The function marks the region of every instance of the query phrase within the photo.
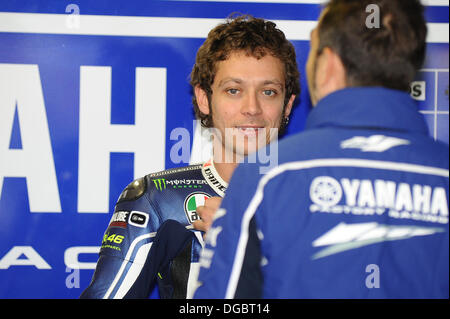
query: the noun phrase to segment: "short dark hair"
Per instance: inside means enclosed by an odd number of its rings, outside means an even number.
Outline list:
[[[217,69],[216,67],[218,62],[226,60],[232,52],[242,51],[246,52],[249,56],[253,56],[258,59],[264,57],[267,53],[279,59],[284,64],[286,93],[284,103],[285,107],[292,94],[297,96],[300,92],[299,75],[296,59],[295,47],[287,40],[283,32],[277,28],[275,23],[260,18],[256,18],[250,15],[232,15],[227,20],[210,31],[207,38],[197,52],[196,61],[191,73],[191,79],[190,83],[193,89],[198,86],[205,91],[210,103],[212,94],[211,85],[213,84]],[[195,95],[193,95],[193,102],[195,114],[201,121],[202,126],[207,127],[213,127],[211,112],[207,115],[202,113],[199,109]]]
[[[417,71],[422,65],[425,57],[427,28],[424,16],[424,9],[419,0],[331,0],[326,6],[325,11],[318,27],[319,41],[318,54],[327,46],[339,55],[346,70],[348,86],[378,86],[407,91]],[[369,28],[366,23],[371,11],[365,12],[369,5],[376,5],[379,9],[379,26]]]

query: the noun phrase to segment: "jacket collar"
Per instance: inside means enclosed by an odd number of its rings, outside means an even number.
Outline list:
[[[204,178],[212,189],[218,194],[222,197],[224,197],[227,186],[228,188],[228,183],[223,180],[220,175],[217,171],[215,167],[213,159],[212,158],[202,165],[202,169],[201,171]]]
[[[348,88],[334,92],[323,98],[309,114],[306,124],[306,129],[309,129],[328,126],[379,129],[401,131],[417,132],[423,134],[428,134],[428,130],[423,117],[418,111],[418,107],[414,100],[406,92],[378,87],[359,87],[357,88]]]

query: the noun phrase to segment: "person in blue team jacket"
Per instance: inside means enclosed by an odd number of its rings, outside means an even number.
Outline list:
[[[318,25],[311,33],[311,46],[307,64],[308,85],[314,107],[308,118],[305,130],[280,142],[278,165],[265,174],[260,174],[259,165],[246,163],[235,170],[225,197],[206,236],[206,246],[200,258],[201,266],[195,298],[449,298],[449,146],[429,137],[426,125],[415,103],[408,94],[409,84],[424,61],[427,30],[424,18],[424,9],[419,0],[331,0],[323,9]]]

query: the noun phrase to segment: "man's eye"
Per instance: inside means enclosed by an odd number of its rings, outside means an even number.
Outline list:
[[[239,93],[239,90],[234,88],[230,88],[232,89],[228,89],[227,92],[232,95],[235,95]]]
[[[274,90],[263,90],[263,94],[267,96],[273,96],[277,94],[278,93]]]

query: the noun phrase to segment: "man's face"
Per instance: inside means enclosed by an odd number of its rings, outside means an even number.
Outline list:
[[[216,64],[216,74],[212,85],[211,108],[214,128],[221,134],[220,145],[223,154],[235,154],[243,157],[259,147],[264,146],[278,135],[269,133],[271,128],[279,129],[282,119],[289,115],[295,96],[292,96],[283,115],[283,110],[285,94],[285,79],[283,62],[269,54],[259,59],[252,56],[248,56],[243,52],[232,52],[227,59]],[[208,114],[210,110],[199,105],[203,113]],[[215,147],[215,152],[219,151]]]

